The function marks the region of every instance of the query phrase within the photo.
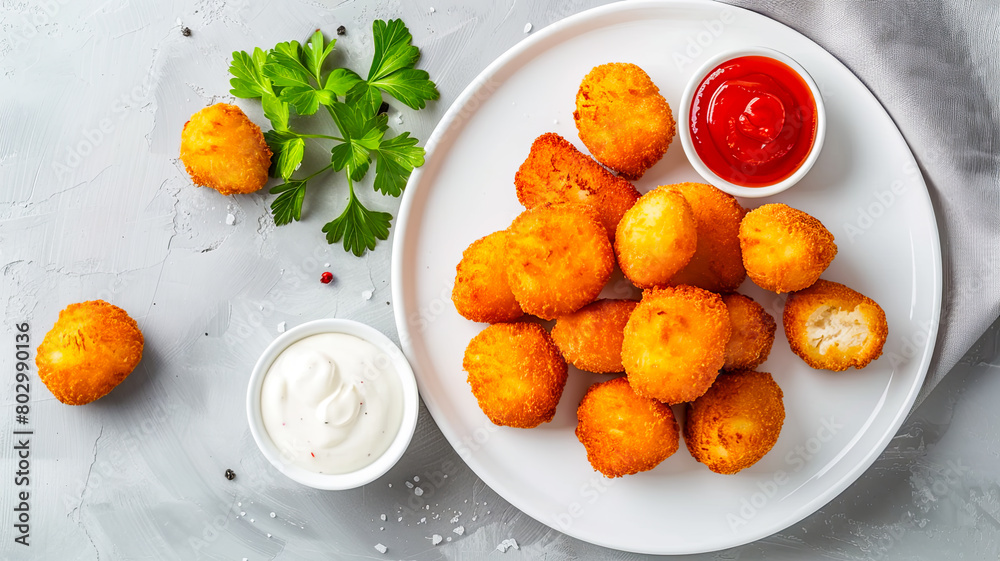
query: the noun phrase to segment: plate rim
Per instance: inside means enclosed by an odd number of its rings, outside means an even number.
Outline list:
[[[426,153],[431,156],[448,137],[453,128],[462,124],[459,118],[468,103],[496,72],[536,46],[567,29],[610,13],[689,6],[702,8],[708,6],[722,7],[769,20],[819,48],[858,81],[866,95],[870,97],[890,120],[894,134],[906,149],[906,163],[912,163],[919,172],[920,193],[930,215],[929,234],[932,240],[930,255],[933,300],[931,304],[931,323],[917,369],[918,373],[908,390],[902,405],[894,414],[885,432],[858,463],[838,480],[781,521],[780,527],[733,535],[710,548],[662,548],[626,547],[569,530],[558,529],[510,499],[515,495],[505,483],[479,467],[479,462],[472,458],[462,458],[476,476],[517,509],[547,527],[588,543],[617,550],[646,554],[691,554],[712,552],[747,544],[784,530],[816,512],[860,478],[883,452],[911,411],[916,398],[926,379],[936,346],[943,298],[943,265],[937,215],[924,177],[910,147],[891,114],[860,78],[829,51],[804,34],[779,21],[749,9],[711,0],[630,0],[626,2],[615,2],[585,10],[548,25],[512,46],[479,72],[455,99],[438,122],[425,145]],[[414,169],[403,193],[394,230],[390,268],[390,282],[393,301],[393,313],[402,349],[413,367],[421,393],[425,391],[422,373],[423,369],[413,345],[413,335],[404,313],[411,305],[401,276],[411,241],[406,235],[417,199],[431,188],[421,186],[426,167]],[[458,451],[456,444],[462,439],[449,426],[437,423],[443,414],[434,403],[423,402],[451,447]]]

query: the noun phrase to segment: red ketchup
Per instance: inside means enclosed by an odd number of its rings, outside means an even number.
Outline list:
[[[817,105],[807,84],[797,72],[782,62],[764,56],[743,56],[724,62],[711,71],[697,88],[691,106],[689,123],[693,145],[704,164],[721,178],[734,184],[747,187],[762,187],[775,184],[789,177],[804,163],[815,141],[817,129]]]

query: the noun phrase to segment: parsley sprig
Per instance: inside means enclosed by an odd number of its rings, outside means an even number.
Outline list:
[[[423,164],[425,152],[407,131],[390,137],[386,115],[379,112],[385,93],[415,110],[424,108],[427,101],[439,99],[439,93],[426,71],[414,68],[420,56],[419,49],[411,44],[412,36],[401,20],[377,21],[373,22],[374,56],[366,79],[348,68],[324,69],[325,62],[332,53],[336,40],[327,41],[318,29],[304,46],[295,41],[279,43],[270,51],[234,52],[230,68],[232,92],[235,97],[261,100],[262,108],[273,129],[263,135],[273,153],[271,175],[285,181],[269,191],[277,196],[271,204],[275,224],[281,225],[300,220],[308,183],[325,171],[344,172],[350,197],[342,214],[323,227],[328,243],[343,242],[344,248],[358,256],[375,248],[377,242],[388,238],[391,214],[367,209],[355,195],[355,183],[361,181],[375,161],[374,189],[385,195],[400,196],[413,169]],[[290,128],[290,112],[302,116],[316,115],[322,107],[331,118],[340,136],[298,133]],[[330,164],[304,177],[294,178],[303,160],[307,141],[333,143]]]

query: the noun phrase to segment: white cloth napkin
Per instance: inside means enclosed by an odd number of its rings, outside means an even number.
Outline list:
[[[996,57],[1000,11],[993,2],[898,0],[892,2],[812,0],[725,0],[731,4],[761,13],[792,27],[817,42],[849,67],[881,101],[909,144],[924,175],[936,213],[942,244],[944,289],[941,322],[932,363],[916,404],[924,399],[1000,314],[1000,140],[1000,58]]]

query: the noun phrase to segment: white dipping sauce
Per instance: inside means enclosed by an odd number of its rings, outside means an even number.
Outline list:
[[[389,356],[367,341],[352,335],[337,333],[325,333],[310,336],[295,342],[279,354],[265,374],[261,392],[261,414],[266,431],[279,450],[283,461],[317,473],[336,474],[348,473],[368,465],[386,451],[400,428],[403,408],[401,383]]]

